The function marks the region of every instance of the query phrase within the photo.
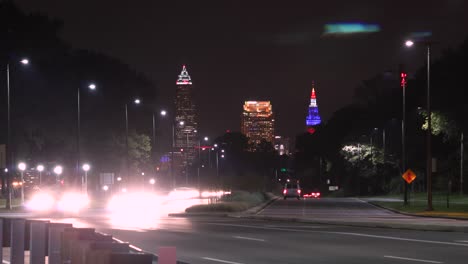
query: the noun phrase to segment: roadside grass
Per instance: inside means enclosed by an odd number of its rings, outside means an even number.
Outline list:
[[[468,218],[468,195],[462,195],[456,194],[450,195],[448,206],[447,205],[447,195],[442,193],[433,193],[433,211],[427,211],[427,200],[426,193],[412,193],[410,197],[408,205],[404,205],[403,200],[395,201],[370,201],[374,204],[387,208],[399,211],[401,212],[414,214],[424,216],[447,217],[453,217]],[[402,199],[403,195],[385,195],[387,196],[365,197],[368,198],[379,198]]]
[[[227,195],[221,198],[218,203],[197,205],[192,206],[184,210],[189,213],[212,212],[237,212],[244,211],[261,203],[266,201],[267,197],[264,193],[256,192],[251,193],[243,191],[234,191],[231,195]]]
[[[19,211],[24,209],[22,205],[21,207],[21,199],[12,199],[11,205],[12,203],[12,209],[10,210],[6,209],[6,199],[0,199],[0,211],[7,211],[11,212],[12,211]]]

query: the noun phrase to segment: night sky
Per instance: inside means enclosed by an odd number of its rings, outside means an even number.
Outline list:
[[[27,12],[38,12],[64,20],[63,38],[75,48],[84,48],[101,52],[120,59],[138,71],[145,73],[156,85],[159,96],[158,100],[162,107],[172,107],[176,79],[182,64],[186,64],[193,81],[200,116],[201,134],[218,135],[227,129],[239,131],[242,106],[244,100],[271,100],[276,117],[277,134],[293,136],[304,131],[311,84],[315,79],[319,107],[322,117],[326,120],[338,109],[352,101],[354,88],[363,80],[388,70],[396,70],[400,63],[408,63],[410,72],[423,65],[424,60],[423,49],[406,50],[401,43],[409,33],[419,31],[432,31],[432,39],[439,42],[434,51],[436,56],[449,47],[456,48],[468,34],[468,1],[459,0],[417,1],[330,1],[271,1],[254,4],[248,1],[179,1],[169,4],[154,0],[114,1],[80,0],[16,0],[17,4]],[[381,32],[369,34],[357,34],[337,37],[323,36],[324,24],[333,22],[359,22],[380,24]]]

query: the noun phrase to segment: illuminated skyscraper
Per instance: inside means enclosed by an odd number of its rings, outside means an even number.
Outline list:
[[[182,150],[185,155],[184,163],[187,165],[192,165],[196,153],[195,148],[198,143],[198,119],[196,111],[196,107],[193,98],[193,90],[191,78],[184,64],[176,82],[177,88],[176,87],[175,110],[175,122],[178,124],[182,121],[184,125],[176,125],[175,128],[175,147]]]
[[[273,143],[274,137],[274,119],[273,115],[272,106],[269,101],[246,101],[243,107],[243,111],[241,123],[241,132],[249,138],[249,143],[255,145],[260,143],[262,139],[267,141]]]
[[[306,123],[307,131],[310,133],[314,133],[316,128],[315,127],[321,123],[321,119],[319,113],[316,96],[315,88],[315,84],[314,81],[312,84],[312,88],[309,107],[308,108],[308,115],[306,118]]]

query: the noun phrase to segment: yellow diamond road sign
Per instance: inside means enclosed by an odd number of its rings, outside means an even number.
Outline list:
[[[408,169],[402,176],[403,179],[409,184],[415,180],[416,178],[416,174],[410,169]]]

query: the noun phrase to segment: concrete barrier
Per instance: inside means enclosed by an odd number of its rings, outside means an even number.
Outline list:
[[[47,255],[49,256],[48,261],[49,264],[62,264],[61,261],[61,237],[62,231],[63,233],[66,228],[71,228],[73,224],[55,223],[49,223],[48,234],[48,251]]]
[[[10,263],[21,264],[25,263],[24,262],[25,254],[24,255],[25,245],[25,223],[26,223],[25,219],[11,219],[11,233],[10,240],[11,238],[10,247]]]
[[[47,221],[18,219],[14,218],[0,218],[0,245],[10,247],[9,263],[20,264],[24,263],[26,250],[30,250],[29,259],[29,263],[34,264],[45,264],[47,255],[49,264],[64,264],[69,263],[80,264],[152,264],[157,257],[152,254],[141,252],[137,252],[131,249],[129,244],[116,239],[114,240],[112,236],[95,232],[94,228],[73,228],[71,224],[57,223],[51,223]],[[3,250],[0,250],[0,259],[3,259]]]
[[[30,257],[29,255],[30,264],[45,264],[46,249],[47,241],[47,232],[46,228],[47,228],[48,221],[32,221],[29,225],[30,232],[29,233],[29,242]]]

